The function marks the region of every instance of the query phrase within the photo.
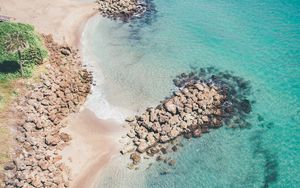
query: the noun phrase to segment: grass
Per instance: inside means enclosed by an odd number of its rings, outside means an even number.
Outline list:
[[[27,24],[8,22],[0,22],[0,80],[5,81],[9,80],[13,80],[21,77],[20,68],[18,63],[19,59],[17,52],[11,53],[6,50],[5,42],[8,35],[12,33],[20,33],[24,37],[28,44],[28,46],[22,53],[22,59],[24,63],[24,77],[31,77],[32,73],[38,63],[39,64],[42,60],[40,59],[45,59],[47,56],[47,50],[45,49],[38,33],[36,33],[33,26]]]

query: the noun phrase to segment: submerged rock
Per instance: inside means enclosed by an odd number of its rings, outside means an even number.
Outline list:
[[[138,153],[134,152],[136,153],[132,153],[130,156],[130,158],[133,162],[134,165],[135,163],[135,165],[139,163],[141,161],[141,157]]]

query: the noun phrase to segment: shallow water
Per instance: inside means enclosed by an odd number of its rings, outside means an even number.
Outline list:
[[[88,105],[93,107],[99,117],[116,119],[120,121],[125,115],[140,111],[149,106],[158,104],[160,100],[169,95],[173,87],[172,80],[176,75],[194,68],[213,66],[222,71],[229,70],[233,71],[235,75],[250,81],[252,86],[250,99],[255,101],[251,114],[247,119],[252,125],[246,129],[229,129],[224,127],[205,135],[199,139],[184,141],[184,147],[173,155],[176,159],[177,163],[175,167],[170,169],[170,174],[160,175],[167,166],[157,163],[146,171],[129,172],[125,169],[114,165],[108,168],[100,179],[99,187],[245,187],[300,187],[300,148],[299,144],[300,136],[300,13],[300,1],[250,1],[198,0],[178,1],[154,0],[157,12],[146,19],[127,24],[94,17],[89,23],[84,34],[84,45],[85,57],[92,61],[93,69],[96,74],[97,85],[94,89],[98,97],[92,99]]]

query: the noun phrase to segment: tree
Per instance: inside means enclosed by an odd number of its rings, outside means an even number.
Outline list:
[[[28,47],[28,44],[24,36],[21,34],[17,32],[13,32],[15,33],[10,33],[6,38],[4,43],[7,51],[11,53],[13,53],[18,52],[19,62],[21,73],[22,78],[23,76],[23,66],[22,55],[22,51]]]

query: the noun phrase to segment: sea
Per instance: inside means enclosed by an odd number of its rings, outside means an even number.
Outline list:
[[[128,170],[122,158],[113,159],[100,174],[96,188],[224,188],[258,188],[262,187],[295,188],[300,187],[300,0],[149,0],[153,10],[147,12],[143,18],[138,18],[126,23],[96,16],[88,21],[82,37],[84,60],[94,75],[95,83],[92,94],[87,101],[87,106],[95,112],[99,118],[115,120],[121,123],[127,116],[141,113],[148,107],[157,105],[174,91],[173,78],[182,73],[195,72],[202,68],[212,67],[220,72],[226,72],[248,81],[250,86],[246,97],[251,101],[251,112],[243,117],[248,122],[247,126],[239,126],[239,121],[234,128],[225,125],[197,139],[182,140],[182,145],[177,152],[170,154],[177,163],[171,167],[161,162],[154,161],[150,167]]]

